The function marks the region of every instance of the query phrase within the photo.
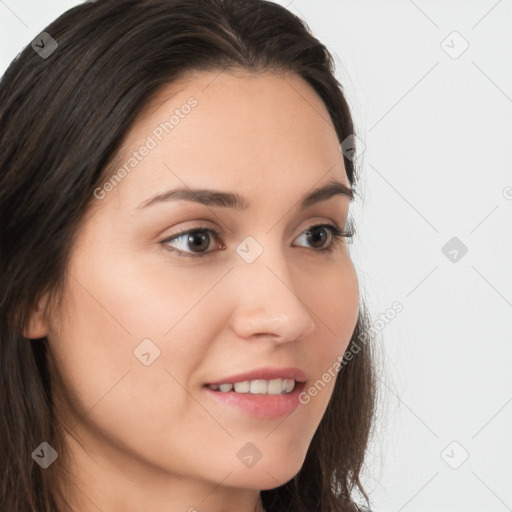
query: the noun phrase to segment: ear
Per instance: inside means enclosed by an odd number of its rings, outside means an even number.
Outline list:
[[[48,297],[48,292],[38,301],[38,303],[31,313],[29,323],[23,332],[23,336],[29,339],[39,339],[47,336],[48,332],[48,328],[45,315]]]

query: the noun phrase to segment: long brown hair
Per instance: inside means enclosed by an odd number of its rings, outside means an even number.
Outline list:
[[[335,79],[332,55],[311,33],[306,23],[281,6],[263,0],[99,0],[86,2],[67,11],[47,27],[38,47],[29,44],[10,64],[0,83],[0,509],[12,512],[56,512],[61,494],[57,476],[64,466],[63,436],[54,413],[55,374],[48,368],[47,339],[29,340],[22,335],[39,298],[48,290],[58,304],[65,278],[68,258],[75,234],[93,198],[93,191],[102,183],[127,131],[161,87],[182,77],[187,71],[238,69],[296,73],[308,82],[325,103],[341,143],[355,131],[341,84]],[[346,353],[360,347],[352,359],[343,361],[329,405],[310,445],[303,467],[293,479],[277,488],[260,492],[267,512],[333,512],[355,510],[353,491],[357,490],[369,501],[359,478],[374,418],[376,389],[368,313],[361,298],[358,321]],[[60,459],[45,471],[34,462],[32,452],[44,441],[57,449]],[[353,160],[344,154],[344,163],[351,186],[356,191],[357,177]],[[45,55],[35,49],[46,47]]]

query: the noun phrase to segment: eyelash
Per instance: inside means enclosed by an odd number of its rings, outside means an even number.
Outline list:
[[[315,229],[324,228],[328,229],[331,233],[332,237],[332,243],[327,248],[317,249],[312,249],[316,252],[325,253],[332,253],[342,241],[344,239],[352,239],[355,233],[354,229],[349,229],[346,231],[341,230],[338,226],[327,224],[314,224],[306,229],[302,234]],[[217,240],[221,234],[220,231],[214,228],[197,227],[173,235],[165,239],[160,242],[168,251],[176,253],[180,257],[205,257],[213,251],[209,251],[201,253],[190,253],[182,251],[166,245],[167,243],[178,239],[184,235],[200,232],[206,232],[214,235]]]

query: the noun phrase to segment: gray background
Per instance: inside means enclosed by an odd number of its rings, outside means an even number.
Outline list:
[[[512,509],[512,380],[510,376],[512,329],[512,221],[512,1],[317,0],[277,1],[304,19],[335,56],[338,78],[342,83],[353,111],[358,136],[364,145],[355,160],[362,174],[360,188],[365,198],[352,206],[358,232],[351,250],[361,284],[378,334],[381,402],[376,433],[371,445],[363,480],[377,512],[475,511],[500,512]],[[57,1],[0,0],[0,66],[1,70],[58,15],[81,2]],[[377,322],[396,300],[404,309],[387,323]],[[443,252],[444,245],[455,236],[457,240]],[[34,112],[35,122],[45,112]]]

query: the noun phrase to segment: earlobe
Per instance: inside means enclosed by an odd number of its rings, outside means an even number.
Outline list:
[[[36,308],[32,310],[30,317],[29,324],[23,332],[23,336],[33,340],[42,338],[47,336],[48,332],[48,328],[46,320],[46,307],[48,298],[48,294],[45,294],[38,302]]]

